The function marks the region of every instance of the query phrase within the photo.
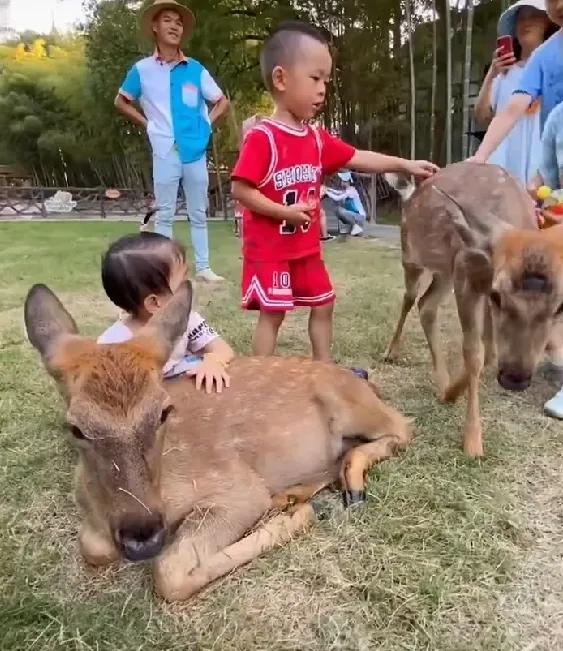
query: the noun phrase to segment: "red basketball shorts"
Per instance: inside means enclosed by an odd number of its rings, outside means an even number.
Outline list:
[[[255,262],[244,259],[242,278],[242,307],[249,310],[257,310],[269,312],[277,312],[291,310],[296,307],[317,307],[331,303],[335,300],[335,294],[327,271],[324,262],[319,253],[305,258],[287,261],[265,262]]]

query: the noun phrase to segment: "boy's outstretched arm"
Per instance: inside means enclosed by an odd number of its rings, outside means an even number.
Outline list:
[[[499,145],[510,132],[518,120],[523,117],[530,105],[531,97],[526,93],[518,93],[513,96],[506,109],[495,116],[491,122],[483,140],[476,153],[470,160],[483,163],[486,162]]]
[[[348,163],[346,167],[360,171],[376,173],[392,172],[415,176],[422,179],[430,177],[439,170],[438,166],[428,161],[422,160],[409,160],[369,151],[357,150],[352,158]]]

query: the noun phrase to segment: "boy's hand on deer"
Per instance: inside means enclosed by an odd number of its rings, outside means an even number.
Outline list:
[[[407,160],[405,163],[405,168],[404,170],[406,174],[411,175],[418,179],[425,179],[430,177],[440,170],[434,163],[424,160]]]
[[[199,391],[205,384],[205,390],[208,394],[212,393],[215,384],[217,393],[222,393],[223,387],[230,388],[230,377],[226,371],[226,367],[217,356],[211,353],[205,353],[201,363],[197,368],[195,378],[196,387]]]

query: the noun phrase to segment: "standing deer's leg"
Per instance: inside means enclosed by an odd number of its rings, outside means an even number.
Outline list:
[[[485,365],[494,368],[496,368],[498,361],[496,342],[494,334],[491,308],[487,301],[485,301],[484,312],[484,333],[485,355]]]
[[[432,360],[435,381],[437,385],[439,396],[443,399],[447,387],[449,383],[449,375],[444,354],[439,339],[439,334],[437,325],[437,311],[443,301],[452,288],[452,282],[449,277],[434,274],[430,285],[419,301],[420,320],[425,334],[430,351]]]
[[[156,592],[169,601],[184,601],[215,580],[273,548],[286,542],[306,528],[315,518],[311,504],[297,504],[290,513],[276,516],[263,524],[256,531],[244,536],[270,508],[271,500],[264,487],[259,495],[254,486],[242,485],[231,488],[236,494],[216,496],[221,508],[215,504],[207,509],[201,508],[195,518],[192,513],[176,533],[176,539],[155,562],[154,571]]]
[[[365,486],[367,473],[370,467],[375,463],[382,461],[391,457],[399,446],[399,438],[395,436],[384,436],[378,440],[355,447],[348,451],[342,461],[340,477],[344,506],[347,507],[364,502],[366,498]]]
[[[484,364],[483,328],[484,324],[485,295],[472,289],[462,260],[458,264],[456,260],[455,279],[455,292],[458,311],[463,334],[463,354],[465,370],[464,375],[468,390],[468,396],[463,445],[465,453],[473,458],[483,456],[482,432],[480,418],[479,395],[479,387],[480,377]]]
[[[402,333],[406,319],[417,298],[420,281],[423,269],[415,265],[403,263],[404,271],[405,291],[400,316],[392,339],[385,354],[385,361],[393,361],[397,358],[399,351]]]

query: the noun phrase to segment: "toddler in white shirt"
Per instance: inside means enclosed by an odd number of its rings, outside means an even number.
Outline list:
[[[153,314],[163,307],[185,279],[187,271],[185,250],[178,242],[154,233],[144,232],[139,234],[124,236],[112,244],[102,258],[102,282],[107,295],[113,303],[124,311],[124,317],[108,328],[98,339],[99,344],[117,344],[131,339],[149,320]],[[234,356],[232,349],[205,320],[199,313],[192,311],[189,317],[187,330],[178,342],[163,369],[164,378],[169,378],[184,374],[193,375],[198,389],[205,385],[206,392],[212,392],[214,385],[219,393],[230,384],[227,366]]]

